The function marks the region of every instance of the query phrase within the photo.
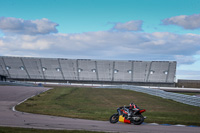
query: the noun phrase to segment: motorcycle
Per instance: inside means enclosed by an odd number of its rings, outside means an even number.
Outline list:
[[[110,123],[112,123],[113,124],[118,122],[119,120],[119,122],[131,124],[132,122],[135,125],[139,125],[143,123],[145,121],[143,120],[147,118],[142,115],[142,113],[146,111],[145,109],[141,109],[137,110],[137,111],[133,109],[129,109],[131,115],[128,118],[128,113],[127,108],[123,107],[125,108],[119,109],[118,107],[117,112],[119,113],[113,114],[110,118]],[[119,112],[121,111],[122,113]]]

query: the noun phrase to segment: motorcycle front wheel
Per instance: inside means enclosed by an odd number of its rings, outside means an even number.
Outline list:
[[[143,123],[144,121],[144,116],[140,114],[141,115],[136,115],[132,117],[132,120],[131,120],[134,125],[139,125]]]
[[[117,114],[113,114],[110,118],[110,123],[112,123],[113,124],[118,122],[119,120],[119,115]]]

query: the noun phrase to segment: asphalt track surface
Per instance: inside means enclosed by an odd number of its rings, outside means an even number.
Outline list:
[[[21,112],[15,111],[13,111],[13,107],[20,102],[34,95],[36,95],[44,91],[48,90],[48,88],[36,87],[4,86],[0,86],[0,126],[13,127],[34,128],[41,129],[45,129],[68,130],[86,130],[93,131],[116,132],[120,132],[124,133],[128,132],[135,133],[200,133],[200,127],[170,126],[157,125],[149,124],[137,125],[125,124],[121,123],[111,124],[107,121],[83,120],[85,119],[75,119],[63,117],[58,117],[45,115],[41,115]]]

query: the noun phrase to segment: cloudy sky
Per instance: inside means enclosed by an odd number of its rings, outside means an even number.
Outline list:
[[[177,61],[177,79],[195,79],[200,80],[200,0],[0,0],[0,56],[46,57],[51,58],[95,59],[116,60],[133,60],[156,61]]]

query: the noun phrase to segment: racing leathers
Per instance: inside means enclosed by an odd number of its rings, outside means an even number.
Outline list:
[[[139,111],[139,107],[137,105],[133,105],[131,106],[123,106],[118,108],[117,110],[120,116],[121,115],[122,115],[128,119],[131,117],[133,116],[131,116],[133,112],[133,114],[135,114]]]

